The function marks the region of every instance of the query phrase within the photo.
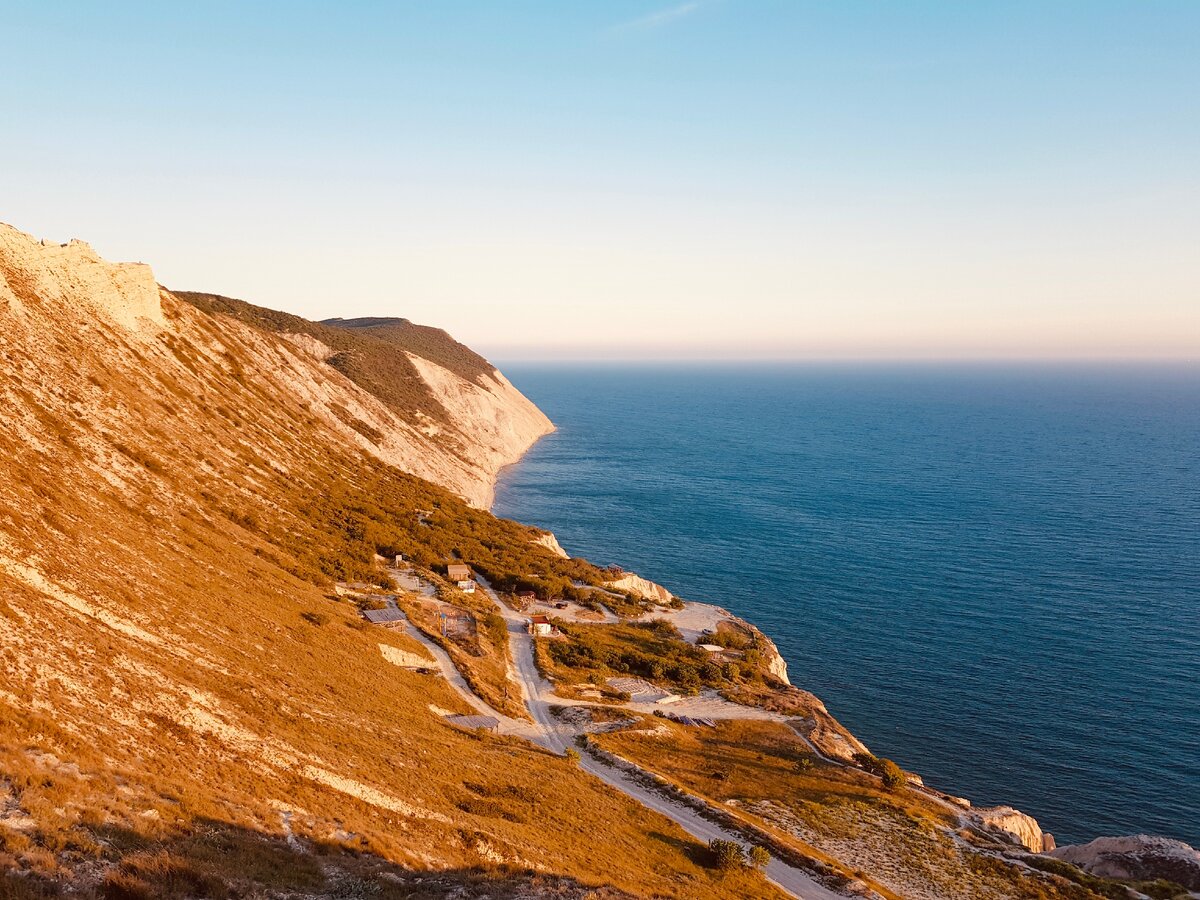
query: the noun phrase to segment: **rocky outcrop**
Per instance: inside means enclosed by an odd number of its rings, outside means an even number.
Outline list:
[[[765,661],[768,672],[785,685],[791,685],[787,672],[787,666],[775,643],[765,634],[755,626],[743,620],[737,620],[756,636],[756,644]]]
[[[408,352],[408,357],[436,400],[447,412],[456,429],[462,436],[462,443],[471,460],[486,476],[486,490],[476,490],[467,499],[481,507],[491,506],[493,480],[501,468],[517,461],[537,439],[553,431],[554,426],[545,414],[523,395],[498,370],[484,377],[483,383],[466,379],[435,363]]]
[[[988,808],[975,808],[971,815],[980,826],[989,831],[999,831],[1014,839],[1031,851],[1041,853],[1053,847],[1052,843],[1047,847],[1044,835],[1036,819],[1011,807],[999,806]]]
[[[664,605],[669,604],[674,596],[664,587],[635,574],[626,572],[614,580],[607,582],[607,587],[613,590],[628,592]]]
[[[543,532],[533,539],[533,543],[543,546],[550,550],[556,555],[562,558],[569,558],[569,555],[560,545],[554,533],[550,532]]]
[[[1178,884],[1192,891],[1200,891],[1200,852],[1184,842],[1164,837],[1144,835],[1119,837],[1101,837],[1086,844],[1061,847],[1050,853],[1053,857],[1075,865],[1094,875],[1125,880],[1147,880],[1164,879]]]
[[[30,302],[89,306],[105,320],[131,332],[152,331],[165,324],[160,302],[160,289],[149,266],[141,263],[109,263],[100,258],[88,243],[75,239],[64,245],[40,240],[0,222],[0,303],[4,303],[15,313],[21,314]]]

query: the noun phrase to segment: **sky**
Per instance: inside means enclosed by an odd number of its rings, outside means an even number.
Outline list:
[[[1200,359],[1200,1],[970,2],[747,0],[561,2],[19,3],[0,0],[0,219],[44,239],[86,239],[107,259],[148,261],[166,287],[217,292],[310,317],[392,315],[439,326],[494,359]]]

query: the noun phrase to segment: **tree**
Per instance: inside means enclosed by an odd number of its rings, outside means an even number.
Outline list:
[[[771,858],[770,854],[764,847],[756,845],[749,850],[749,861],[752,866],[758,869],[762,869],[770,862]]]
[[[734,841],[719,839],[712,839],[709,844],[709,850],[716,868],[727,871],[739,869],[745,866],[745,854],[741,845]]]
[[[578,765],[581,759],[581,755],[579,751],[572,747],[568,747],[565,751],[564,755],[567,760],[572,763]]]

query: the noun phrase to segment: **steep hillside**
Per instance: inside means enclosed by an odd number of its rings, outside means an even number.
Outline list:
[[[461,408],[514,411],[520,403],[494,371],[470,379],[393,341],[429,388],[416,413],[329,363],[331,353],[367,353],[362,344],[337,345],[332,326],[257,328],[252,308],[213,299],[189,302],[159,288],[148,266],[105,264],[85,244],[46,245],[6,226],[0,229],[0,800],[0,870],[23,874],[0,878],[0,897],[52,896],[68,884],[85,896],[444,896],[454,888],[466,896],[775,896],[770,885],[717,875],[703,864],[699,845],[679,828],[533,744],[450,728],[439,713],[470,711],[442,679],[396,667],[391,660],[424,652],[409,636],[369,627],[331,591],[331,575],[363,575],[378,548],[370,528],[409,528],[490,547],[500,567],[506,554],[540,553],[548,572],[571,563],[533,542],[538,533],[469,508],[453,494],[398,470],[417,473],[482,504],[494,466],[548,424],[525,409],[520,440],[495,445],[455,414]]]
[[[279,335],[288,349],[339,373],[377,402],[371,403],[356,392],[357,402],[371,407],[371,418],[350,412],[348,403],[329,405],[329,416],[358,433],[363,448],[389,463],[446,486],[480,507],[490,505],[494,477],[500,468],[515,461],[535,440],[553,429],[551,422],[489,363],[439,329],[418,326],[401,319],[312,322],[299,317],[212,294],[177,292],[172,294],[203,311],[253,326],[251,332]]]

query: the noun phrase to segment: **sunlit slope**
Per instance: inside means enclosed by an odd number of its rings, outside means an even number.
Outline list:
[[[567,897],[579,884],[686,897],[726,896],[730,887],[691,860],[693,844],[678,829],[582,774],[567,762],[526,745],[454,731],[430,709],[464,709],[440,679],[400,670],[385,659],[380,644],[415,649],[409,638],[363,627],[352,607],[330,599],[320,547],[346,545],[353,564],[360,564],[343,522],[321,521],[315,513],[333,508],[340,515],[380,493],[465,511],[452,494],[402,475],[392,464],[455,488],[483,484],[483,471],[325,361],[310,335],[284,335],[202,309],[158,288],[148,267],[109,267],[84,245],[43,247],[17,231],[0,229],[0,767],[0,867],[86,882],[137,870],[142,854],[176,854],[178,865],[230,879],[329,894],[344,870],[371,864],[372,890],[388,891],[426,869],[459,879],[480,868],[502,883],[554,876]],[[319,864],[297,862],[321,849]]]

